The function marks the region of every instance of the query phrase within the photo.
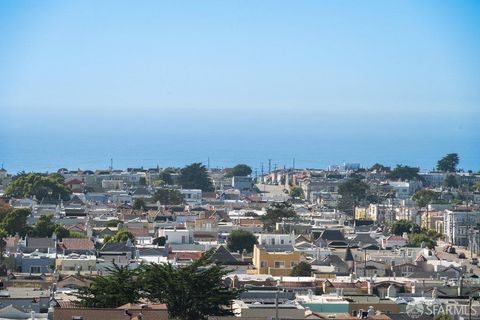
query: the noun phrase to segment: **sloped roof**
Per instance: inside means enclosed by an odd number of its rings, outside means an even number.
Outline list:
[[[330,229],[326,229],[321,233],[320,238],[328,242],[331,241],[345,241],[345,238],[343,234],[340,230]]]
[[[350,247],[347,247],[344,259],[344,261],[354,261],[354,260]]]
[[[86,238],[63,238],[61,242],[59,243],[59,247],[60,249],[73,250],[93,250],[94,248],[94,244],[90,239]]]
[[[119,243],[108,243],[104,244],[100,250],[100,252],[130,252],[131,250],[131,248],[126,245],[128,243],[126,242],[121,242]]]
[[[39,248],[37,249],[48,248],[55,248],[55,241],[51,238],[41,238],[31,237],[27,237],[26,242],[26,247],[29,248],[34,249]]]
[[[213,256],[214,261],[220,263],[228,264],[229,263],[234,263],[238,262],[236,258],[223,246],[222,245],[218,247]]]
[[[374,239],[368,234],[357,234],[355,237],[350,243],[358,245],[361,243],[363,247],[364,246],[368,244],[373,244],[378,245],[378,242]]]

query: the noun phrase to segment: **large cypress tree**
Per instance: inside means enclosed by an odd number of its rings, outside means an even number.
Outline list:
[[[119,266],[114,263],[112,267],[107,269],[109,274],[104,276],[99,276],[95,277],[89,287],[85,288],[80,288],[78,293],[76,295],[80,300],[82,306],[90,308],[115,308],[128,303],[138,303],[141,297],[140,288],[140,284],[137,280],[137,276],[138,274],[136,270],[132,270],[127,266]]]
[[[229,272],[221,266],[217,265],[213,262],[213,257],[214,251],[210,250],[203,255],[200,259],[185,267],[177,267],[169,263],[165,264],[155,264],[143,265],[141,273],[142,277],[143,289],[150,300],[166,304],[170,318],[174,319],[183,320],[197,319],[199,320],[206,319],[210,316],[224,316],[233,314],[230,306],[233,299],[237,298],[238,294],[238,289],[224,287],[223,277]]]
[[[201,163],[193,163],[181,169],[179,179],[179,183],[183,188],[188,189],[200,189],[203,191],[213,191],[214,189],[211,181],[208,175],[207,168]]]

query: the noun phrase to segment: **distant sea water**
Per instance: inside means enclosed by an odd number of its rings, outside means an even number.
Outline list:
[[[480,171],[480,133],[479,118],[469,116],[453,118],[447,115],[427,118],[404,115],[400,117],[329,117],[282,114],[272,115],[231,117],[226,115],[216,117],[198,116],[171,118],[153,117],[96,118],[82,117],[43,119],[25,119],[22,126],[0,121],[0,162],[9,172],[28,171],[53,172],[60,168],[75,169],[104,169],[109,167],[112,158],[114,168],[141,167],[145,168],[174,166],[179,167],[194,162],[202,162],[212,168],[230,167],[239,163],[246,163],[260,174],[262,169],[266,172],[275,168],[291,168],[295,164],[295,168],[324,168],[331,164],[359,163],[363,166],[369,166],[377,162],[386,165],[404,164],[430,170],[443,155],[453,152],[458,153],[461,160],[459,168]]]

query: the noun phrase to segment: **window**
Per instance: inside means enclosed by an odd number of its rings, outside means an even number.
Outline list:
[[[267,261],[261,261],[260,266],[261,268],[265,268],[269,266],[268,265]]]
[[[280,242],[283,246],[284,243],[284,239],[281,239]]]
[[[284,268],[285,266],[285,262],[283,261],[275,261],[274,266],[276,268]]]
[[[296,266],[297,264],[297,262],[295,261],[291,261],[290,265],[291,265],[292,268]]]
[[[30,272],[33,273],[41,273],[41,267],[39,266],[31,266],[30,268]]]

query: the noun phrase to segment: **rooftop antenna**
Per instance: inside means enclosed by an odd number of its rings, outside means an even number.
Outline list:
[[[293,159],[293,170],[295,170],[295,156]]]
[[[111,158],[110,161],[110,171],[114,170],[113,169],[113,158]]]
[[[273,159],[268,159],[268,172],[270,175],[271,171],[271,160]]]
[[[208,156],[207,161],[207,168],[210,169],[210,159]]]

